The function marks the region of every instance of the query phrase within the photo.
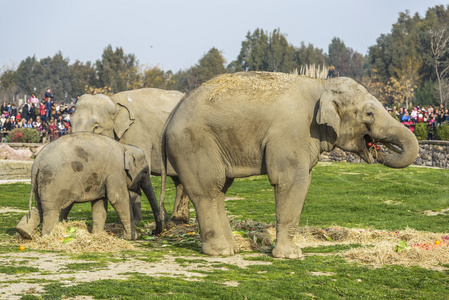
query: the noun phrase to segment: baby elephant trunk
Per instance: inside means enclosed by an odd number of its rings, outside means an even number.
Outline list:
[[[156,229],[154,231],[153,229],[153,234],[157,234],[161,233],[163,228],[162,221],[161,219],[156,197],[151,183],[150,176],[146,176],[141,185],[141,188],[146,196],[151,206],[153,213],[156,225]]]

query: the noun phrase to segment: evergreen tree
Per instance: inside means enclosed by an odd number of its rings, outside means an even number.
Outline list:
[[[226,73],[226,70],[224,66],[225,60],[220,51],[215,48],[211,48],[199,61],[198,64],[194,66],[187,70],[182,70],[178,72],[174,75],[175,89],[180,91],[185,92],[189,91],[200,85],[210,79],[220,74]]]
[[[96,72],[90,61],[85,64],[77,60],[74,64],[70,65],[69,68],[71,76],[72,89],[70,93],[73,98],[86,92],[86,87],[93,87],[97,86]]]
[[[114,52],[111,45],[109,45],[103,50],[102,59],[96,61],[96,69],[98,77],[98,83],[99,87],[110,87],[113,93],[134,89],[139,87],[140,81],[138,70],[138,62],[134,54],[125,54],[121,47],[116,48]]]
[[[304,42],[301,42],[301,46],[296,48],[295,49],[294,57],[295,65],[297,66],[314,65],[312,64],[319,65],[328,65],[329,61],[328,56],[324,53],[322,49],[316,48],[310,43],[306,46]]]
[[[335,71],[337,72],[339,76],[347,76],[356,79],[360,79],[362,75],[363,68],[364,62],[364,57],[359,53],[355,51],[351,48],[346,47],[345,43],[338,38],[334,37],[331,42],[329,46],[329,64],[335,67]]]

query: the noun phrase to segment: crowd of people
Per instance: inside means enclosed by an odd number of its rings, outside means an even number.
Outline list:
[[[432,104],[426,107],[418,105],[409,110],[408,108],[400,107],[398,111],[396,105],[391,108],[387,108],[391,115],[407,127],[414,132],[416,124],[423,123],[427,124],[429,133],[428,139],[435,139],[436,137],[434,133],[436,127],[449,122],[449,110],[445,108],[443,104],[436,108]]]
[[[51,141],[69,132],[71,125],[70,120],[74,110],[74,106],[66,106],[64,102],[58,104],[53,101],[54,97],[49,87],[44,94],[44,99],[40,100],[37,98],[35,93],[32,93],[31,97],[25,102],[21,108],[17,108],[14,103],[9,103],[3,102],[0,111],[1,115],[0,120],[0,130],[2,133],[2,140],[11,131],[16,128],[31,128],[38,131],[42,141],[47,136]]]

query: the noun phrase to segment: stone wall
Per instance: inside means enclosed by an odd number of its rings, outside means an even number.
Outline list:
[[[422,166],[435,167],[449,169],[449,142],[445,141],[419,141],[420,146],[419,155],[414,164]],[[32,161],[0,160],[0,180],[12,180],[29,179],[31,175],[31,171]],[[336,147],[332,152],[325,152],[321,154],[320,161],[332,161],[358,163],[363,163],[364,161],[357,155],[350,152],[346,152]],[[43,144],[19,143],[9,143],[10,146],[15,149],[30,149],[35,154]]]
[[[0,180],[23,180],[30,179],[31,175],[31,168],[34,161],[26,161],[6,159],[7,160],[0,160]],[[38,143],[8,143],[9,146],[17,150],[29,149],[35,156],[37,153],[43,145]]]
[[[449,141],[440,141],[426,140],[424,141],[419,141],[420,148],[418,157],[414,164],[416,165],[449,169]],[[336,147],[332,152],[325,152],[321,154],[320,161],[335,161],[357,163],[364,162],[359,156],[350,152],[346,152]]]
[[[26,161],[4,160],[0,160],[0,180],[22,180],[31,178],[31,168],[34,161]]]

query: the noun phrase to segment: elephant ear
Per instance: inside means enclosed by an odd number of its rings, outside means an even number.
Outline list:
[[[341,114],[340,110],[339,105],[336,99],[339,92],[333,91],[324,92],[319,101],[319,105],[316,117],[316,122],[320,125],[326,125],[333,128],[337,136],[339,135],[341,120]]]
[[[132,103],[132,99],[126,103],[120,103],[120,102],[116,104],[117,108],[117,111],[114,122],[114,131],[119,140],[123,135],[129,128],[134,122],[135,118],[134,113],[134,107]]]
[[[124,156],[124,168],[126,172],[128,179],[128,186],[130,186],[134,178],[133,177],[134,174],[131,171],[136,169],[136,163],[135,158],[132,154],[131,151],[126,151],[125,149]]]

